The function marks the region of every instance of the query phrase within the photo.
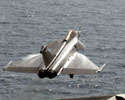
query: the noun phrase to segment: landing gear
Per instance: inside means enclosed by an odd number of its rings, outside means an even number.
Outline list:
[[[73,74],[69,74],[70,78],[73,78],[75,76]]]

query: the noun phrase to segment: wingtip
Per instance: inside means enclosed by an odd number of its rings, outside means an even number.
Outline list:
[[[2,69],[3,71],[7,71],[8,66],[12,64],[12,61],[11,61],[3,68]]]
[[[97,71],[97,73],[100,73],[103,68],[104,68],[106,64],[104,64],[100,67],[99,68]]]
[[[2,68],[3,71],[6,71],[7,69],[7,67]]]

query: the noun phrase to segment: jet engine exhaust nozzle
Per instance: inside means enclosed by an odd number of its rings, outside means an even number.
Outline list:
[[[40,69],[38,73],[38,75],[40,78],[44,78],[47,77],[51,79],[57,76],[57,73],[55,71],[49,70],[51,71],[45,70]]]

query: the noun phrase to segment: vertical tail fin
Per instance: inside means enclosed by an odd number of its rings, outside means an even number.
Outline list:
[[[50,62],[51,62],[54,57],[47,49],[46,46],[42,51],[43,58],[44,60],[45,66],[48,66]]]

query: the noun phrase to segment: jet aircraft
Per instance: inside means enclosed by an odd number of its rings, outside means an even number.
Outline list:
[[[80,34],[79,31],[77,32],[70,30],[67,34],[65,38],[62,40],[58,40],[51,43],[45,46],[42,46],[39,54],[33,54],[26,57],[19,61],[10,61],[3,69],[7,71],[19,72],[30,73],[36,73],[40,78],[44,78],[46,77],[51,79],[61,74],[68,74],[72,79],[74,74],[93,74],[97,73],[101,71],[105,65],[105,64],[100,67],[99,67],[90,60],[84,55],[81,53],[79,53],[79,50],[84,50],[85,48],[85,46],[79,39]]]

